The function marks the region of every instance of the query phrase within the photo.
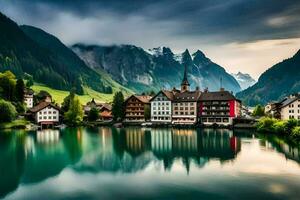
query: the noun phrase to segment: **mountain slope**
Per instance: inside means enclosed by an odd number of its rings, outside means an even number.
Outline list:
[[[239,72],[236,74],[231,74],[238,82],[240,85],[242,90],[246,89],[251,86],[255,84],[257,82],[248,74],[246,74]]]
[[[106,46],[76,44],[72,46],[73,51],[89,66],[94,69],[102,69],[111,75],[113,79],[126,86],[138,92],[153,90],[157,91],[163,88],[171,88],[174,86],[178,87],[180,85],[183,75],[184,65],[188,65],[189,75],[189,79],[192,87],[199,86],[203,88],[207,87],[211,90],[219,90],[221,77],[223,80],[223,87],[234,92],[238,92],[241,89],[237,81],[220,66],[214,63],[205,56],[202,52],[198,51],[192,57],[188,50],[179,55],[175,55],[168,47],[159,47],[146,51],[141,48],[132,45]]]
[[[290,94],[300,92],[300,49],[294,56],[279,63],[275,65],[270,68],[260,76],[258,82],[251,87],[237,94],[237,96],[243,100],[246,104],[250,105],[254,105],[259,103],[266,104],[267,102],[280,99]]]
[[[114,82],[113,84],[109,79],[105,80],[106,74],[102,76],[101,72],[97,73],[86,65],[78,56],[55,37],[37,28],[29,26],[19,26],[0,12],[0,25],[1,29],[0,36],[0,71],[9,70],[13,71],[18,77],[22,76],[25,72],[33,76],[34,80],[56,89],[69,90],[75,86],[77,94],[84,94],[84,87],[90,88],[98,92],[107,93],[112,93],[112,86],[119,86],[123,89],[127,89]]]

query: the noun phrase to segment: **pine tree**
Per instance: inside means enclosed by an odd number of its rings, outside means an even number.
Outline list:
[[[91,121],[97,121],[95,120],[99,119],[99,110],[97,109],[98,108],[92,107],[88,114],[88,120]]]
[[[114,121],[119,121],[123,120],[125,112],[124,101],[124,97],[122,92],[120,91],[116,93],[115,93],[112,106],[112,112]]]
[[[16,85],[16,91],[15,89],[16,99],[17,101],[22,103],[24,100],[24,95],[25,85],[23,79],[18,79]]]
[[[72,89],[67,97],[64,98],[61,108],[62,112],[67,112],[69,109],[71,99],[73,99],[75,95],[75,89]]]

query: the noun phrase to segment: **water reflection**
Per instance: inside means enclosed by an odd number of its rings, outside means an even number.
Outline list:
[[[180,166],[184,168],[187,175],[191,172],[191,165],[196,169],[201,169],[212,161],[217,162],[224,166],[228,163],[232,163],[242,151],[242,144],[249,141],[256,141],[252,134],[238,133],[227,130],[199,129],[152,129],[130,128],[122,129],[108,128],[83,129],[66,129],[60,132],[57,130],[47,130],[27,133],[20,131],[15,131],[0,135],[0,198],[4,197],[10,193],[14,192],[20,185],[34,184],[39,184],[52,177],[57,176],[65,170],[70,169],[77,173],[88,173],[97,174],[104,172],[111,174],[135,174],[136,172],[145,171],[149,165],[161,165],[164,171],[172,172]],[[275,151],[289,159],[300,162],[299,150],[299,146],[295,147],[291,146],[275,137],[262,137],[259,141],[259,146],[268,152]]]

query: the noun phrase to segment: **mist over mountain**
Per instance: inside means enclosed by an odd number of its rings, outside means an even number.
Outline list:
[[[256,80],[254,79],[248,74],[240,72],[236,73],[238,74],[233,74],[233,73],[231,74],[238,82],[241,87],[242,90],[246,89],[251,86],[255,84],[256,82]]]
[[[161,47],[145,50],[139,47],[132,45],[125,45],[103,46],[96,45],[74,44],[71,48],[87,65],[94,69],[100,68],[104,70],[113,77],[112,78],[121,84],[137,92],[140,92],[152,90],[157,91],[163,88],[170,89],[175,86],[179,88],[183,75],[184,66],[188,65],[188,74],[190,83],[192,88],[199,86],[202,88],[207,88],[212,91],[219,90],[221,85],[229,91],[237,92],[241,90],[241,88],[237,81],[220,66],[213,62],[208,58],[199,50],[192,54],[187,50],[180,54],[174,54],[170,48],[166,47]]]

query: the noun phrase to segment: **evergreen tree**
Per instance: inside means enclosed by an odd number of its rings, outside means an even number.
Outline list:
[[[19,102],[23,102],[24,100],[24,95],[25,85],[23,79],[18,79],[16,85],[16,91],[15,89],[16,93],[16,100]]]
[[[112,112],[114,121],[119,121],[123,120],[125,112],[124,102],[124,98],[123,93],[119,91],[120,92],[115,93],[113,100],[112,108]]]
[[[151,116],[151,110],[150,105],[145,105],[144,108],[144,116],[146,121],[149,120],[150,120]]]
[[[74,96],[74,97],[70,99],[70,103],[68,111],[65,114],[65,119],[66,123],[70,126],[76,126],[80,124],[82,122],[83,118],[83,110],[80,102],[77,96]]]
[[[63,113],[68,111],[69,109],[71,99],[73,99],[75,95],[75,89],[72,89],[67,97],[65,97],[62,104],[61,109]]]
[[[95,120],[99,119],[99,112],[97,108],[93,107],[92,107],[88,114],[88,120],[91,121],[97,121]]]

